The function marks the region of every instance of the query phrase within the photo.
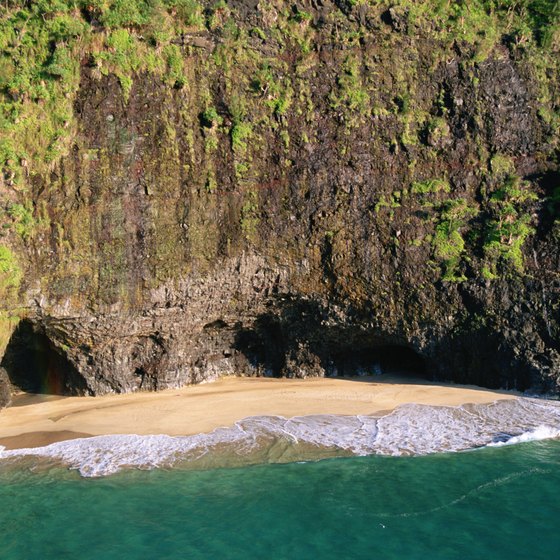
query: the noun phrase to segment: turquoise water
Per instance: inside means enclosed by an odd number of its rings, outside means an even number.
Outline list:
[[[342,458],[313,462],[201,471],[162,470],[128,471],[97,479],[82,479],[74,472],[53,468],[39,472],[3,467],[0,471],[0,556],[3,560],[36,559],[233,559],[456,559],[557,559],[560,547],[560,440],[549,440],[475,451],[412,457],[382,457]]]

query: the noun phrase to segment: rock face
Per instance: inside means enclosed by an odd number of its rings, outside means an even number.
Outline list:
[[[7,373],[4,368],[0,368],[0,408],[5,407],[10,405],[11,401],[11,386],[9,378]]]
[[[529,61],[499,44],[478,59],[468,43],[443,44],[415,28],[401,8],[368,14],[347,3],[320,2],[284,42],[247,31],[243,48],[220,30],[184,39],[187,85],[175,88],[146,74],[136,75],[127,99],[115,75],[104,76],[85,63],[74,107],[77,129],[70,152],[45,175],[31,177],[33,204],[40,223],[22,246],[29,266],[22,292],[28,316],[12,336],[3,363],[15,384],[35,389],[46,383],[58,392],[77,394],[154,390],[207,380],[222,374],[313,376],[405,369],[436,378],[487,386],[558,391],[560,376],[560,267],[558,210],[550,200],[559,178],[555,155],[557,136],[538,110],[544,102]],[[251,2],[242,3],[236,23],[242,29],[266,28],[273,12]],[[47,364],[42,374],[25,365],[29,348]],[[558,93],[558,75],[553,72],[547,88]]]

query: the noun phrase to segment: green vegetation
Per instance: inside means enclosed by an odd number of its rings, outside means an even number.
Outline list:
[[[265,62],[258,70],[255,74],[251,83],[251,89],[260,97],[264,99],[266,106],[270,108],[277,119],[284,117],[292,103],[293,89],[288,78],[279,78],[275,77],[275,71],[269,62]]]
[[[220,126],[223,122],[222,117],[218,113],[214,106],[210,106],[202,113],[201,117],[201,121],[204,127],[208,128],[212,128],[216,126]]]
[[[216,150],[218,146],[218,140],[217,133],[218,129],[223,123],[223,118],[218,113],[214,106],[209,106],[200,116],[200,122],[204,130],[205,148],[206,153],[209,154]]]
[[[147,71],[158,75],[172,87],[183,87],[186,83],[183,51],[172,41],[186,30],[204,27],[205,21],[201,4],[193,0],[164,0],[157,2],[138,0],[43,0],[36,2],[13,0],[4,3],[0,15],[0,168],[10,184],[22,184],[27,173],[42,173],[50,164],[67,151],[74,124],[72,102],[79,85],[81,67],[89,57],[100,74],[118,76],[125,99],[129,96],[137,73]]]
[[[162,52],[166,62],[166,66],[165,81],[171,86],[179,89],[185,86],[186,82],[186,78],[184,68],[183,56],[180,49],[177,45],[171,44],[169,45],[165,45]]]
[[[432,179],[424,181],[418,182],[413,182],[410,189],[411,194],[416,195],[423,195],[436,194],[441,192],[446,193],[450,193],[450,186],[448,182],[442,179]]]
[[[449,126],[445,118],[441,117],[435,117],[429,121],[426,128],[427,138],[429,145],[436,146],[449,137],[450,133]]]
[[[493,176],[502,179],[506,177],[515,173],[515,167],[514,163],[510,157],[498,153],[493,156],[490,162],[490,166],[492,171]]]
[[[138,160],[135,172],[153,173],[145,190],[161,189],[170,176],[189,184],[193,179],[205,199],[218,192],[216,158],[231,147],[237,187],[246,193],[242,203],[235,203],[244,236],[251,237],[259,221],[259,195],[251,190],[253,177],[262,176],[256,153],[267,153],[267,142],[277,142],[282,150],[280,179],[289,183],[287,169],[306,156],[301,145],[310,150],[333,141],[332,151],[351,163],[355,141],[370,146],[377,158],[379,144],[390,145],[395,164],[406,171],[398,181],[412,182],[409,188],[399,184],[373,196],[379,221],[403,213],[397,209],[410,202],[421,204],[422,235],[412,242],[431,249],[445,280],[457,281],[464,278],[467,252],[484,258],[487,276],[495,275],[501,263],[523,272],[521,248],[532,231],[528,207],[534,195],[515,175],[514,160],[504,153],[488,158],[489,148],[472,126],[466,142],[478,142],[479,156],[465,162],[478,184],[487,185],[480,193],[481,210],[476,222],[461,199],[446,201],[452,191],[446,178],[418,180],[433,176],[452,177],[454,172],[437,163],[450,132],[452,102],[438,77],[435,89],[419,87],[423,78],[430,80],[445,64],[458,63],[460,75],[472,80],[475,99],[478,64],[489,56],[498,58],[510,56],[526,70],[540,104],[537,108],[551,150],[558,148],[560,125],[558,77],[560,40],[560,14],[557,0],[391,0],[353,0],[331,4],[318,15],[307,2],[302,7],[279,1],[261,2],[250,22],[242,20],[234,2],[207,0],[6,0],[0,9],[0,187],[8,192],[2,216],[3,241],[11,247],[30,245],[43,213],[31,203],[31,185],[46,189],[43,201],[55,200],[47,191],[77,182],[56,164],[76,139],[77,153],[83,155],[83,172],[86,177],[94,165],[105,172],[109,156],[100,148],[81,145],[75,110],[76,95],[84,78],[95,81],[110,75],[119,82],[125,104],[138,111],[135,85],[147,73],[170,108],[178,107],[187,132],[176,131],[166,107],[162,112],[163,143],[182,155],[180,165],[156,171]],[[75,251],[83,250],[83,277],[91,276],[87,236],[91,230],[54,223],[53,233],[71,261]],[[125,276],[126,260],[125,249],[115,244],[100,276],[107,285],[115,285],[114,276]],[[173,245],[165,254],[170,256],[181,243],[172,243],[176,218],[158,230],[159,244]],[[342,139],[325,126],[317,113],[330,109],[342,125]],[[385,25],[380,17],[391,6],[399,18],[398,26]],[[117,117],[110,127],[117,141],[128,134]],[[548,204],[557,217],[560,195],[554,190]],[[352,129],[364,123],[370,126],[354,138]],[[478,230],[476,242],[467,235],[469,228]],[[90,185],[79,195],[87,200]]]
[[[527,46],[531,43],[541,47],[550,46],[558,37],[560,22],[560,9],[556,0],[460,0],[452,2],[445,0],[430,0],[423,2],[416,2],[412,0],[398,0],[391,3],[404,9],[410,25],[416,27],[425,26],[437,35],[464,41],[476,45],[478,57],[483,57],[501,36],[510,36],[517,46]]]
[[[437,224],[435,234],[432,241],[435,257],[442,263],[442,280],[447,281],[455,282],[466,281],[465,275],[461,273],[460,268],[461,262],[465,255],[465,241],[463,237],[462,232],[470,218],[477,214],[477,209],[472,207],[463,198],[446,201],[442,206],[440,210],[439,223]]]
[[[232,124],[230,131],[231,144],[234,154],[239,158],[244,158],[247,152],[249,139],[253,136],[253,124],[247,120],[247,104],[245,98],[238,96],[232,96],[229,106],[229,111],[231,116]]]
[[[97,53],[94,56],[96,64],[102,74],[107,75],[111,72],[117,76],[121,85],[125,99],[128,99],[133,82],[132,78],[132,74],[140,69],[141,65],[141,61],[138,51],[137,39],[125,29],[118,29],[110,33],[107,38],[105,44],[108,50]]]
[[[432,179],[420,182],[413,182],[411,186],[411,194],[432,194],[440,192],[450,193],[450,187],[448,182],[442,179]]]
[[[364,86],[363,80],[361,73],[360,61],[358,59],[348,56],[345,60],[343,65],[342,72],[337,79],[338,90],[333,91],[330,97],[331,107],[336,110],[344,109],[348,111],[352,114],[366,115],[370,107],[370,98],[368,93]]]
[[[386,200],[385,196],[381,196],[381,197],[375,205],[374,210],[375,214],[379,213],[382,208],[388,208],[393,209],[401,207],[401,198],[402,194],[400,191],[396,191],[391,194],[390,200]]]
[[[206,29],[222,34],[225,46],[235,44],[234,57],[255,56],[242,45],[249,33],[265,42],[268,35],[256,26],[245,30],[234,21],[232,7],[226,2],[199,2],[194,0],[41,0],[36,2],[9,0],[4,3],[0,18],[0,166],[9,184],[22,184],[28,173],[42,173],[67,150],[74,128],[72,100],[79,85],[82,68],[90,60],[100,74],[113,74],[118,77],[125,99],[130,95],[136,75],[141,72],[152,72],[173,88],[186,87],[185,50],[178,45],[185,33]],[[504,42],[533,60],[543,103],[538,113],[554,128],[560,126],[559,108],[550,106],[555,95],[550,69],[557,66],[560,37],[560,10],[557,0],[480,0],[449,2],[445,0],[422,1],[396,0],[390,3],[406,21],[409,33],[419,29],[445,44],[461,41],[475,46],[474,61],[485,58],[494,46]],[[365,77],[368,71],[359,55],[353,49],[341,62],[342,68],[329,99],[333,108],[346,114],[348,126],[369,113],[372,107],[372,86]],[[283,118],[294,103],[294,86],[286,77],[285,69],[278,73],[268,61],[255,74],[254,86],[277,118]],[[283,43],[296,42],[304,56],[310,53],[313,39],[313,15],[297,7],[292,9],[280,9],[270,34]],[[345,29],[338,40],[353,47],[360,45],[363,29]],[[377,1],[353,0],[347,3],[379,14],[389,5]],[[446,122],[436,119],[427,124],[434,143],[447,134]],[[247,126],[238,123],[234,126],[235,146],[242,147],[250,133]],[[405,145],[414,145],[414,124],[408,116],[402,139]],[[399,113],[408,115],[409,93],[400,95]],[[344,16],[335,12],[331,17],[333,21]]]
[[[509,175],[502,187],[491,194],[488,201],[490,218],[486,223],[486,227],[484,243],[484,251],[487,262],[485,270],[485,276],[490,277],[495,275],[497,263],[503,261],[512,265],[517,272],[523,272],[524,267],[523,262],[522,248],[528,237],[535,232],[531,224],[532,218],[528,210],[529,203],[537,199],[537,195],[530,190],[530,184],[523,181],[515,175]]]
[[[171,14],[176,14],[187,27],[200,28],[204,27],[205,23],[203,8],[199,2],[195,0],[169,0],[168,3],[171,9]]]
[[[250,240],[255,236],[257,227],[260,221],[259,214],[258,193],[252,190],[251,190],[246,193],[245,201],[241,209],[241,218],[240,223],[242,231],[246,239]]]
[[[14,220],[15,226],[15,230],[22,239],[25,240],[31,236],[34,230],[36,224],[31,207],[29,206],[24,206],[20,204],[12,204],[8,206],[7,214]]]
[[[16,296],[23,274],[19,264],[15,256],[9,248],[3,245],[0,245],[0,299],[4,301],[14,298]]]
[[[252,127],[251,123],[242,121],[234,121],[231,131],[232,148],[236,153],[243,154],[247,151],[247,142],[250,138],[252,133]]]

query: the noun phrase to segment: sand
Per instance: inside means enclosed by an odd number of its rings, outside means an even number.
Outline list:
[[[20,395],[15,397],[13,406],[0,412],[0,444],[8,449],[40,446],[67,439],[108,434],[148,434],[189,435],[211,431],[216,428],[231,425],[244,417],[264,415],[278,415],[289,417],[316,414],[363,415],[385,413],[404,403],[456,406],[468,403],[487,403],[502,399],[510,399],[518,396],[512,392],[484,390],[478,387],[430,383],[422,380],[382,375],[371,378],[331,379],[318,378],[303,380],[257,378],[224,378],[216,382],[153,393],[138,393],[97,397],[60,397],[45,395]]]

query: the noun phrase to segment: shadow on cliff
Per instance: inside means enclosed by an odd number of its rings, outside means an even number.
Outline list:
[[[240,329],[237,333],[234,348],[246,357],[255,374],[276,377],[351,376],[373,375],[383,373],[394,373],[433,380],[428,361],[422,356],[402,337],[364,327],[357,316],[354,320],[337,320],[332,311],[315,301],[294,297],[282,297],[272,304],[270,311],[259,316],[251,328]]]
[[[279,296],[270,306],[269,311],[259,316],[251,327],[237,330],[234,347],[246,359],[253,374],[273,377],[360,376],[388,373],[433,381],[450,382],[478,386],[491,389],[515,389],[523,391],[535,386],[538,372],[512,350],[515,345],[497,332],[492,326],[477,323],[475,314],[451,331],[428,335],[422,347],[415,346],[402,332],[388,332],[371,325],[371,313],[325,305],[313,300],[294,296]]]
[[[11,383],[16,388],[30,393],[64,395],[82,395],[88,393],[85,381],[75,368],[62,353],[52,343],[46,335],[35,329],[33,323],[28,320],[22,320],[17,327],[12,335],[1,363],[1,366],[5,368]]]

